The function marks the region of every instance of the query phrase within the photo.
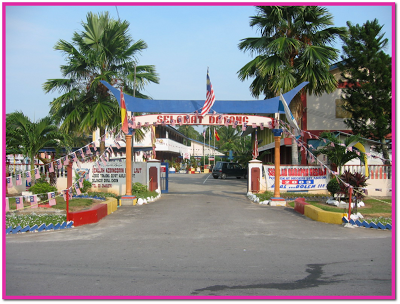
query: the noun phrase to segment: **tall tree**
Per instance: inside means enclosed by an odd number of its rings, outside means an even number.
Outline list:
[[[392,132],[391,126],[392,118],[392,94],[391,90],[392,84],[392,61],[390,56],[384,52],[384,50],[389,40],[385,38],[377,19],[372,21],[368,21],[363,25],[354,25],[347,21],[350,35],[344,39],[342,61],[339,65],[343,79],[341,82],[345,84],[342,93],[342,98],[345,100],[344,109],[351,113],[351,118],[345,120],[345,123],[352,129],[354,133],[359,134],[364,137],[376,140],[381,143],[381,150],[385,159],[389,159],[388,148],[386,144],[386,136]]]
[[[14,112],[6,116],[6,154],[21,154],[30,159],[31,163],[31,170],[34,170],[34,159],[39,153],[40,149],[47,147],[58,147],[60,141],[64,140],[64,134],[59,131],[58,127],[54,124],[54,120],[48,116],[43,118],[36,122],[33,122],[21,112]]]
[[[238,46],[240,50],[249,51],[257,56],[238,71],[238,78],[243,81],[249,78],[255,78],[249,87],[254,98],[265,94],[265,99],[277,96],[281,90],[285,92],[291,90],[301,83],[306,81],[310,83],[303,90],[309,94],[320,95],[325,92],[330,93],[336,89],[338,83],[329,71],[330,66],[338,57],[339,51],[331,46],[336,38],[346,34],[346,27],[333,27],[333,18],[326,8],[315,6],[257,6],[257,15],[250,17],[250,26],[256,28],[262,36],[242,39]],[[300,96],[296,96],[290,104],[292,112],[300,127],[303,110]],[[292,164],[298,164],[298,149],[296,143],[292,144]]]
[[[46,93],[59,90],[63,94],[51,102],[50,114],[54,116],[57,122],[61,122],[61,129],[67,132],[74,130],[82,132],[91,132],[99,128],[101,136],[105,134],[107,126],[110,130],[120,124],[120,109],[116,100],[109,95],[107,88],[99,82],[104,80],[121,89],[126,93],[143,98],[149,98],[139,92],[150,82],[158,83],[159,79],[152,65],[138,66],[136,55],[147,48],[146,42],[139,40],[135,43],[128,32],[130,22],[111,19],[108,13],[94,14],[88,12],[86,21],[82,23],[83,31],[73,33],[72,42],[61,40],[57,42],[54,48],[64,54],[66,59],[66,64],[60,67],[63,79],[50,79],[44,83],[43,87]],[[105,151],[104,142],[101,142],[101,150]]]

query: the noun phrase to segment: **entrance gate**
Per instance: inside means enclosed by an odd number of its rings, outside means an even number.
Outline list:
[[[265,127],[273,129],[276,153],[278,156],[275,161],[275,177],[279,185],[279,167],[280,163],[279,156],[280,140],[282,131],[279,127],[278,121],[271,117],[259,116],[254,115],[254,113],[271,114],[276,114],[284,111],[279,96],[272,98],[263,100],[239,101],[216,101],[208,111],[209,114],[212,108],[214,114],[199,115],[204,105],[204,100],[200,101],[188,100],[150,100],[133,97],[125,94],[108,83],[102,80],[101,82],[108,88],[115,97],[121,107],[124,101],[125,109],[132,112],[151,113],[164,113],[162,114],[135,116],[131,117],[128,121],[128,126],[129,130],[125,131],[127,139],[126,144],[131,147],[132,143],[131,140],[134,129],[138,129],[145,127],[160,125],[209,125],[242,126],[242,131],[249,127],[262,129]],[[293,98],[308,82],[304,82],[285,94],[281,94],[284,99],[290,102]],[[275,197],[271,200],[279,199],[279,187],[276,187]],[[260,171],[254,173],[259,179]],[[229,114],[217,114],[219,113],[231,113]],[[151,179],[150,184],[155,181]],[[130,194],[127,190],[127,195]],[[285,114],[287,115],[285,107]]]
[[[169,168],[169,164],[165,162],[162,162],[161,164],[161,168],[160,173],[161,193],[168,193],[168,184]]]

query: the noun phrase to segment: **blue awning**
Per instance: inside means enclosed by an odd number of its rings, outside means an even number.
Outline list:
[[[124,94],[126,107],[128,111],[150,113],[193,113],[197,111],[200,113],[204,104],[204,100],[161,100],[143,99]],[[212,110],[220,114],[271,114],[278,112],[279,102],[279,96],[273,98],[264,100],[216,100],[211,110]],[[293,97],[309,82],[303,82],[292,90],[284,94],[282,94],[289,105]],[[101,81],[111,92],[113,94],[120,105],[120,91],[112,86],[107,81]]]

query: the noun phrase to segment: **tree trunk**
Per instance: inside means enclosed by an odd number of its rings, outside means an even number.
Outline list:
[[[31,185],[33,186],[36,181],[34,171],[35,167],[34,166],[34,155],[29,155],[29,157],[31,161],[30,168],[31,166],[31,172],[30,170],[31,176]]]
[[[299,121],[301,122],[301,120],[303,112],[303,106],[300,95],[296,95],[291,102],[289,106],[294,118],[296,121],[300,129],[302,128],[301,123],[299,123]],[[299,165],[298,148],[296,140],[292,139],[291,151],[292,159],[292,164],[294,165]],[[294,128],[290,128],[293,135],[295,135],[294,130]]]
[[[105,128],[99,128],[100,140],[100,155],[102,155],[104,153],[105,149]],[[104,142],[102,139],[104,136]]]
[[[384,160],[385,158],[384,164],[386,165],[390,165],[390,160],[389,162],[390,157],[389,156],[388,147],[386,143],[386,141],[383,137],[381,140],[381,147]]]

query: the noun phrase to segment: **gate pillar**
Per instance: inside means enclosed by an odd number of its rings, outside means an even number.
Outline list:
[[[147,174],[148,190],[150,191],[154,191],[158,189],[159,193],[161,193],[160,184],[161,163],[160,160],[152,159],[151,159],[147,161]]]
[[[284,198],[280,197],[280,143],[282,131],[282,129],[273,129],[274,138],[275,144],[275,176],[274,193],[274,197],[271,198],[270,205],[273,206],[286,206],[286,201]]]
[[[256,193],[260,192],[261,187],[262,171],[262,161],[255,159],[250,161],[249,160],[248,169],[248,191],[246,192]]]

